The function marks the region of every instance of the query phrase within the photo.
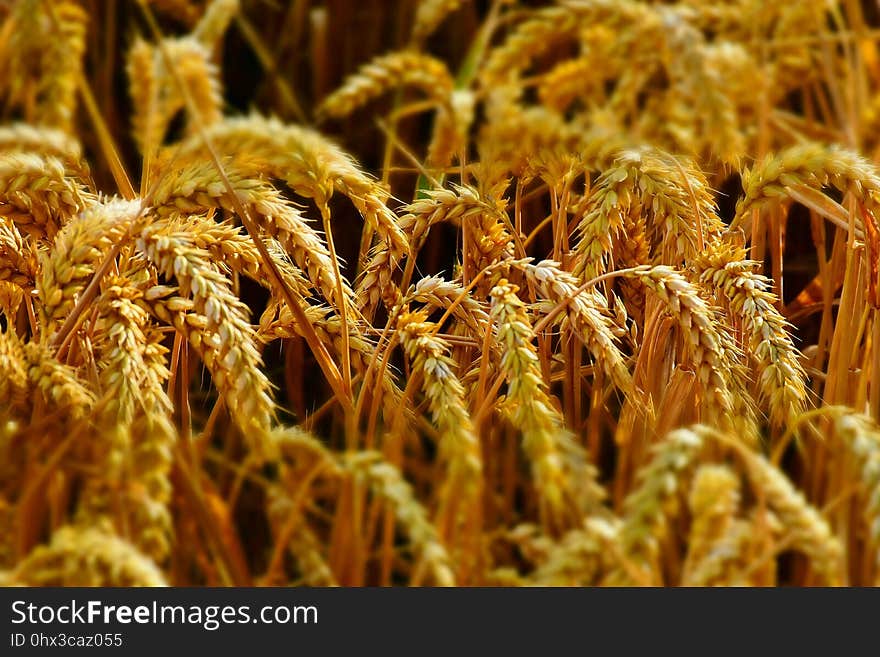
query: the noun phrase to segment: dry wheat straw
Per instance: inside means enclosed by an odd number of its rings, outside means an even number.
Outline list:
[[[463,0],[419,0],[407,47],[369,60],[316,108],[319,119],[344,118],[396,89],[381,183],[319,131],[259,115],[226,118],[221,76],[222,39],[234,19],[274,83],[289,94],[280,55],[301,45],[302,2],[286,12],[275,58],[247,21],[241,0],[150,0],[187,33],[118,39],[127,12],[89,12],[80,0],[0,0],[0,93],[7,125],[0,127],[0,569],[4,585],[123,585],[224,582],[230,564],[236,579],[270,585],[360,583],[551,585],[640,584],[731,585],[870,583],[880,568],[880,429],[862,411],[878,412],[877,226],[880,174],[867,153],[877,149],[876,61],[860,30],[874,20],[855,3],[643,2],[636,0],[564,0],[542,9],[499,2],[463,13],[463,35],[473,41],[457,75],[423,47]],[[799,281],[802,246],[786,213],[792,200],[810,210],[822,297],[784,311],[755,261],[769,253],[776,276]],[[326,437],[276,423],[269,376],[284,380],[288,397]],[[344,364],[339,399],[298,380],[315,368],[303,334],[326,367]],[[129,198],[125,169],[141,172],[142,199],[107,199],[96,191],[110,173]],[[346,270],[335,249],[350,253],[349,216],[338,195],[364,218],[358,261]],[[807,411],[807,375],[849,405]],[[739,172],[744,188],[725,227],[715,200]],[[608,505],[581,441],[615,470]],[[127,161],[127,144],[114,142],[129,122],[143,162]],[[122,60],[128,73],[130,105],[112,98]],[[458,230],[459,246],[426,237],[442,221]],[[320,10],[314,10],[309,41],[317,53],[325,46]],[[752,450],[763,432],[779,440],[772,460]],[[425,110],[433,119],[398,132],[397,119]],[[172,544],[178,528],[200,548],[187,557]],[[799,354],[788,319],[817,343]],[[329,71],[317,66],[311,91],[323,96]],[[355,413],[343,398],[349,381],[360,388]],[[244,300],[264,309],[257,331]],[[830,236],[817,215],[852,233]],[[183,339],[206,365],[201,381]],[[80,95],[92,127],[77,116]],[[737,161],[754,156],[758,162],[742,172]],[[252,454],[239,466],[240,439]],[[452,267],[448,281],[428,268]],[[236,220],[262,233],[247,236]],[[94,181],[84,154],[94,154]]]
[[[291,467],[291,463],[317,463],[315,470],[319,468],[335,476],[341,475],[341,468],[337,458],[321,441],[311,434],[296,426],[277,427],[273,432],[272,440],[278,445],[282,456],[282,487],[272,487],[268,492],[267,514],[277,535],[276,540],[286,539],[286,548],[294,558],[303,584],[311,586],[336,586],[337,582],[324,553],[324,546],[318,536],[309,525],[307,520],[286,487],[295,485],[300,479],[299,471]]]

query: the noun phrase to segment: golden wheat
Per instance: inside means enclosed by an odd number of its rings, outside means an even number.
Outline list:
[[[394,27],[340,2],[253,7],[238,0],[125,2],[100,13],[79,0],[24,0],[0,7],[0,580],[14,585],[873,585],[880,582],[880,196],[876,14],[853,2],[729,3],[714,1],[575,0],[475,3],[441,0],[388,4]]]

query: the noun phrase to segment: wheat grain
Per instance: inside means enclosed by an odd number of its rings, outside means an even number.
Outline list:
[[[42,156],[31,153],[6,152],[0,155],[0,212],[15,223],[20,229],[37,238],[52,237],[64,223],[85,207],[88,196],[81,184],[66,175],[64,163],[53,156]]]

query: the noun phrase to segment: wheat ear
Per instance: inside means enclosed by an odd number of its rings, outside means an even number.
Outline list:
[[[78,296],[84,289],[103,254],[124,236],[131,226],[141,215],[141,205],[136,201],[110,199],[103,202],[91,205],[74,219],[70,221],[56,237],[51,249],[40,256],[40,270],[36,282],[37,291],[42,302],[41,311],[44,322],[44,329],[48,334],[67,316],[74,306]]]
[[[756,439],[756,420],[752,401],[749,397],[743,382],[745,375],[739,362],[738,352],[726,327],[720,322],[719,317],[700,295],[698,289],[682,275],[670,267],[657,266],[653,267],[638,267],[630,273],[639,278],[667,307],[670,314],[680,326],[687,350],[704,393],[703,402],[706,412],[705,422],[718,423],[723,428],[735,429],[751,441]]]
[[[126,541],[116,536],[105,528],[85,528],[73,526],[67,526],[55,531],[48,545],[37,547],[16,566],[11,575],[12,582],[29,586],[166,586],[167,582],[163,574],[151,560]]]
[[[771,421],[778,427],[790,425],[805,409],[807,402],[806,375],[800,363],[799,354],[787,330],[789,325],[776,308],[776,297],[770,291],[770,281],[754,271],[758,263],[746,259],[744,249],[727,248],[718,242],[695,260],[694,267],[701,282],[714,290],[728,308],[730,320],[739,323],[748,336],[747,341],[748,350],[758,363],[758,384],[761,396],[769,405]]]
[[[42,156],[31,153],[8,152],[0,154],[0,213],[13,220],[19,229],[32,235],[37,239],[54,236],[61,226],[85,207],[89,197],[83,186],[75,179],[68,176],[63,162],[54,156]]]
[[[531,464],[534,485],[539,497],[541,518],[548,527],[564,527],[571,522],[572,513],[579,515],[584,506],[598,501],[604,495],[595,480],[595,473],[582,448],[564,426],[561,416],[547,393],[540,371],[530,323],[523,303],[516,295],[518,288],[503,279],[492,290],[492,318],[495,325],[496,338],[502,347],[501,367],[508,384],[507,405],[512,423],[522,432],[524,450]]]
[[[412,361],[413,369],[424,378],[423,388],[435,423],[440,431],[440,459],[447,471],[439,495],[438,523],[442,536],[453,536],[461,531],[468,520],[480,516],[482,473],[482,457],[480,445],[466,405],[464,388],[454,373],[454,363],[448,355],[448,345],[433,334],[435,325],[427,321],[427,312],[402,313],[398,319],[397,329],[403,346]],[[476,527],[471,523],[471,532]]]
[[[342,86],[323,101],[319,109],[319,115],[334,117],[345,117],[374,98],[398,86],[417,88],[437,103],[447,103],[454,86],[454,82],[445,64],[436,58],[412,51],[403,51],[380,56],[365,65],[343,82]]]
[[[703,563],[717,542],[729,533],[734,524],[740,501],[740,481],[735,472],[726,465],[701,465],[696,471],[691,487],[689,505],[692,521],[688,542],[688,550],[683,569],[682,582],[685,586],[695,579],[693,571]]]
[[[597,364],[604,370],[620,391],[626,394],[632,390],[632,378],[623,355],[618,347],[613,323],[608,316],[607,308],[602,308],[598,303],[601,298],[598,294],[582,290],[575,277],[571,274],[562,270],[557,262],[545,260],[534,265],[528,264],[523,268],[529,280],[534,282],[542,297],[558,304],[565,302],[568,322],[573,332],[590,351]]]
[[[218,389],[226,400],[229,409],[243,435],[260,456],[269,456],[266,434],[271,422],[273,405],[270,394],[270,384],[260,368],[261,360],[256,349],[255,331],[247,320],[248,310],[231,291],[228,280],[220,274],[212,264],[206,252],[194,246],[188,234],[169,232],[161,227],[148,227],[137,239],[138,249],[168,278],[175,278],[179,283],[181,296],[192,298],[192,312],[205,321],[204,327],[196,332],[187,331],[179,316],[175,314],[174,327],[184,330],[191,343],[197,335],[201,339],[194,346],[198,349],[203,348],[202,355],[212,373]],[[161,317],[167,321],[170,317]]]
[[[397,520],[408,535],[421,563],[416,568],[416,575],[422,566],[431,572],[434,584],[440,586],[453,586],[455,582],[454,572],[448,552],[438,538],[435,528],[429,521],[424,507],[415,496],[410,485],[404,480],[399,470],[382,459],[381,455],[365,451],[344,457],[343,466],[355,480],[363,483],[377,496],[390,502],[393,506]]]

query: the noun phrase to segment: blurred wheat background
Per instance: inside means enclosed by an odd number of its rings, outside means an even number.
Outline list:
[[[722,0],[515,2],[511,0],[8,0],[0,3],[0,582],[6,585],[132,585],[787,586],[880,584],[880,171],[880,13],[875,2]]]

